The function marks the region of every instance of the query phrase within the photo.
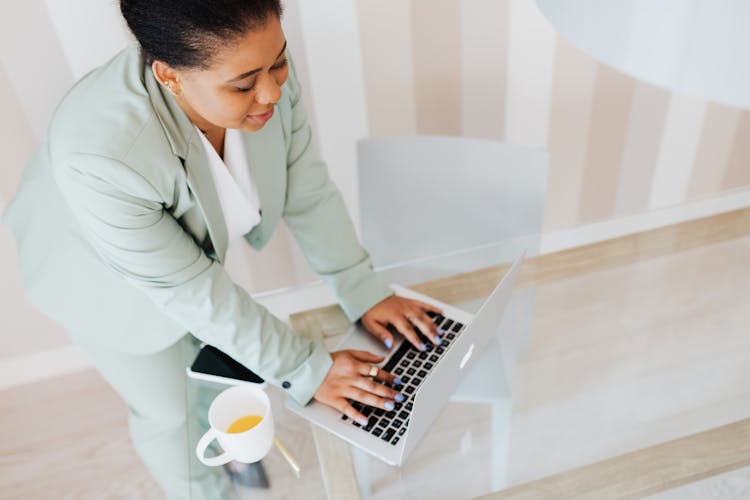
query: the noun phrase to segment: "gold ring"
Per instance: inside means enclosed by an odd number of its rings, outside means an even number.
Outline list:
[[[376,376],[378,372],[378,368],[375,366],[371,366],[370,368],[369,375],[370,377],[374,377]]]

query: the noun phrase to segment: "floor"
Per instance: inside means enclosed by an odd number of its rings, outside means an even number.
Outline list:
[[[3,429],[0,447],[0,499],[86,499],[97,500],[108,498],[148,500],[163,498],[162,493],[138,458],[128,436],[126,406],[95,370],[86,370],[50,381],[34,383],[0,392],[0,425]],[[261,500],[273,498],[325,498],[315,450],[310,439],[303,436],[310,431],[307,423],[290,414],[275,412],[277,427],[284,429],[280,437],[291,450],[302,468],[302,479],[296,479],[281,455],[274,448],[264,460],[264,466],[273,490],[239,488],[239,496]],[[281,391],[270,389],[269,394],[276,409],[283,404]]]
[[[159,489],[137,457],[128,437],[126,406],[98,373],[91,369],[54,380],[39,382],[3,391],[0,397],[1,404],[0,423],[2,438],[0,449],[0,499],[68,499],[137,498],[144,500],[162,498]]]

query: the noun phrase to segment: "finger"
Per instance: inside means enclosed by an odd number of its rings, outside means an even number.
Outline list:
[[[352,350],[354,349],[348,351],[356,360],[365,362],[366,363],[378,363],[383,361],[384,357],[367,351],[359,350]]]
[[[408,299],[412,302],[421,308],[427,311],[436,312],[434,313],[442,314],[443,310],[440,308],[431,304],[415,299]]]
[[[373,365],[364,363],[359,366],[359,374],[365,377],[372,377],[372,368],[375,368],[375,372],[374,379],[386,383],[398,385],[403,384],[400,378],[392,374]]]
[[[375,379],[384,383],[398,385],[402,384],[401,378],[392,373],[386,371],[381,369],[379,369]]]
[[[353,385],[348,388],[346,395],[345,396],[348,398],[376,408],[381,408],[390,411],[394,410],[395,406],[394,401],[381,397]]]
[[[358,363],[355,368],[356,373],[352,374],[353,377],[361,376],[362,377],[376,377],[380,370],[377,366],[367,363]]]
[[[347,401],[345,399],[341,399],[341,402],[334,407],[340,412],[361,425],[367,425],[368,421],[368,418],[358,411]]]
[[[423,311],[409,317],[410,322],[416,326],[420,331],[436,345],[442,344],[442,339],[441,337],[445,330],[440,329]]]
[[[378,323],[373,321],[365,325],[368,330],[372,334],[382,342],[388,349],[392,348],[394,341],[393,336],[389,330]]]
[[[385,399],[393,400],[397,402],[402,402],[405,398],[399,391],[392,389],[371,379],[360,377],[353,380],[353,385],[363,390]]]
[[[414,345],[418,350],[422,351],[426,350],[426,346],[415,330],[413,326],[407,319],[403,317],[393,325],[412,345]]]

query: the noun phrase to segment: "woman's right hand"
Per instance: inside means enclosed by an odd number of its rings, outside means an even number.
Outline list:
[[[353,350],[344,350],[331,353],[333,364],[324,380],[314,395],[314,399],[335,409],[364,426],[368,419],[353,407],[348,400],[358,401],[364,404],[390,411],[394,409],[394,402],[401,402],[405,399],[399,392],[383,384],[401,384],[399,380],[393,375],[379,368],[373,379],[369,374],[374,363],[380,363],[385,358],[365,351]]]

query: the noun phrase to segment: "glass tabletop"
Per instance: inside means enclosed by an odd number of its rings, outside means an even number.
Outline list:
[[[312,432],[309,424],[284,409],[282,392],[269,387],[279,435],[303,466],[299,480],[275,449],[262,462],[269,483],[240,491],[241,498],[325,498],[354,484],[354,494],[366,498],[470,498],[495,492],[750,417],[750,345],[745,334],[750,318],[750,260],[750,237],[741,235],[686,244],[666,231],[660,243],[635,239],[537,258],[540,239],[533,237],[405,263],[379,270],[388,281],[403,284],[474,314],[503,272],[504,266],[526,249],[530,258],[525,263],[502,322],[490,344],[446,400],[444,407],[402,466],[393,467],[354,446],[328,447],[321,440],[342,441],[323,431]],[[333,350],[347,327],[331,309],[307,312],[323,330],[327,345]],[[191,381],[188,399],[192,409],[224,387]],[[337,461],[348,465],[340,469],[328,467]]]
[[[188,413],[191,417],[188,422],[189,435],[187,452],[190,458],[190,472],[193,479],[189,485],[189,498],[198,500],[209,499],[223,500],[228,499],[326,498],[316,451],[309,425],[306,421],[284,410],[284,392],[274,387],[264,387],[270,401],[274,420],[276,437],[289,452],[300,470],[299,478],[277,447],[272,447],[266,456],[259,462],[249,464],[233,461],[221,466],[208,467],[196,459],[196,446],[200,438],[210,427],[207,420],[208,408],[215,397],[232,386],[188,377],[187,396]],[[219,455],[223,450],[214,440],[205,455],[209,457]]]
[[[449,398],[443,410],[402,467],[392,467],[352,446],[358,489],[364,498],[473,498],[730,423],[750,417],[750,363],[750,343],[746,334],[750,317],[750,237],[743,237],[610,265],[600,266],[550,279],[536,268],[536,279],[529,273],[517,284],[514,295],[493,342]],[[457,301],[454,305],[474,313],[483,300]],[[450,278],[432,284],[435,291],[450,286]],[[471,288],[471,282],[456,280],[454,286]]]

